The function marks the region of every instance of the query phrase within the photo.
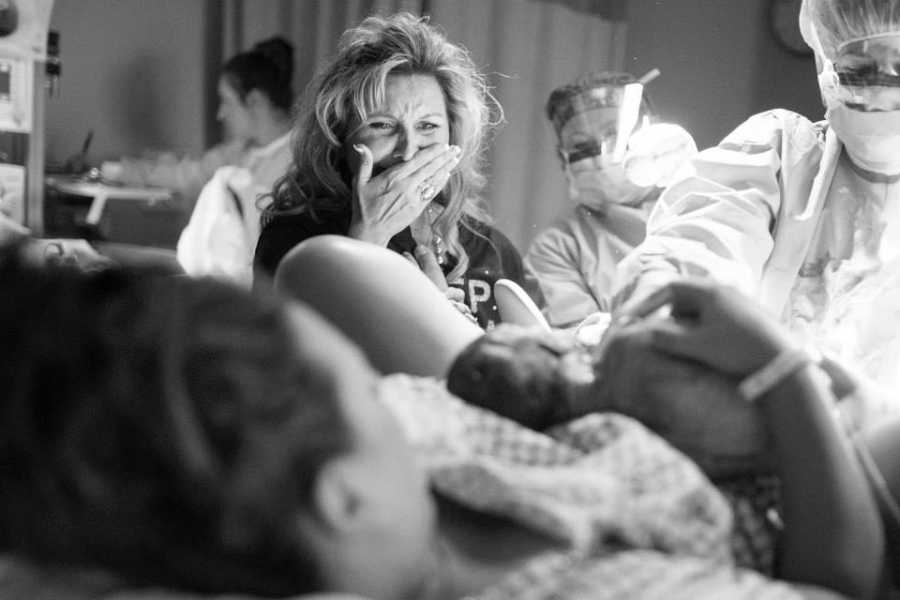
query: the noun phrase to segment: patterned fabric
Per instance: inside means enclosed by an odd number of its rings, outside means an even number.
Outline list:
[[[467,600],[622,600],[645,599],[789,599],[801,597],[791,587],[740,566],[759,566],[772,560],[772,527],[762,516],[777,500],[777,486],[752,481],[734,482],[721,494],[693,463],[634,420],[615,414],[593,414],[541,434],[456,399],[437,381],[400,375],[385,378],[386,393],[378,394],[394,411],[429,472],[435,491],[472,508],[509,517],[548,536],[568,543],[569,551],[540,554],[494,586]],[[0,558],[0,600],[199,600],[199,596],[186,595],[163,590],[132,590],[104,573],[45,569],[8,557]],[[344,595],[297,596],[301,600],[362,600]],[[221,596],[219,600],[240,600],[235,596]]]
[[[436,492],[477,510],[509,517],[550,537],[569,543],[571,552],[545,554],[479,597],[486,599],[599,598],[787,598],[796,597],[790,587],[735,565],[764,567],[772,563],[772,527],[764,517],[776,495],[776,489],[753,481],[731,486],[727,493],[741,518],[736,524],[728,501],[690,461],[636,421],[617,414],[593,414],[541,434],[467,404],[449,394],[438,381],[394,375],[383,382],[394,389],[380,395],[398,417],[427,470]],[[770,494],[756,494],[766,488]]]
[[[644,550],[624,550],[606,556],[586,557],[573,554],[542,557],[499,585],[478,596],[477,600],[572,600],[663,599],[667,600],[712,598],[745,599],[795,599],[801,596],[785,583],[775,582],[753,571],[729,569],[714,561]]]

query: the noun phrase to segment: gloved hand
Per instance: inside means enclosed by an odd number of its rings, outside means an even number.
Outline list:
[[[644,187],[655,186],[664,187],[670,184],[689,164],[690,159],[697,154],[697,146],[690,133],[679,125],[667,123],[656,123],[644,127],[633,134],[629,140],[628,147],[624,160],[625,175],[633,184]]]

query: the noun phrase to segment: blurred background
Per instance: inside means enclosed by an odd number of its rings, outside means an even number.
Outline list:
[[[55,0],[49,26],[60,34],[60,56],[63,68],[58,91],[46,104],[45,145],[46,165],[59,165],[81,150],[92,131],[85,159],[90,165],[159,149],[194,155],[220,140],[215,87],[223,60],[264,38],[280,34],[295,43],[296,89],[302,90],[316,68],[334,50],[340,33],[367,15],[402,10],[429,15],[450,37],[468,48],[475,62],[488,74],[506,116],[489,153],[489,187],[485,197],[499,227],[524,251],[533,236],[566,207],[566,184],[556,158],[554,134],[544,115],[544,104],[551,89],[591,70],[625,70],[639,76],[656,67],[662,74],[645,89],[663,119],[686,126],[701,147],[711,146],[751,114],[769,108],[786,106],[816,121],[824,114],[818,95],[812,58],[778,37],[790,39],[795,2],[780,0],[353,0]]]

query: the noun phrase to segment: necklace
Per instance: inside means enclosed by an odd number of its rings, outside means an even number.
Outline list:
[[[437,212],[434,201],[427,206],[426,211],[428,216],[428,220],[430,224],[431,240],[432,249],[436,257],[438,264],[442,266],[446,263],[446,247],[444,239],[440,232],[436,229],[435,224],[443,211],[442,207]]]

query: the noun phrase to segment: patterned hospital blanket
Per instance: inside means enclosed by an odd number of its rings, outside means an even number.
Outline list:
[[[570,552],[543,555],[478,598],[495,600],[681,598],[799,598],[790,587],[744,567],[767,568],[772,556],[773,530],[764,513],[774,500],[775,487],[754,480],[736,484],[724,493],[711,484],[695,464],[635,420],[614,413],[593,414],[540,433],[455,398],[437,381],[395,374],[383,382],[394,389],[382,396],[400,421],[426,467],[435,491],[471,508],[502,515],[568,544]]]

